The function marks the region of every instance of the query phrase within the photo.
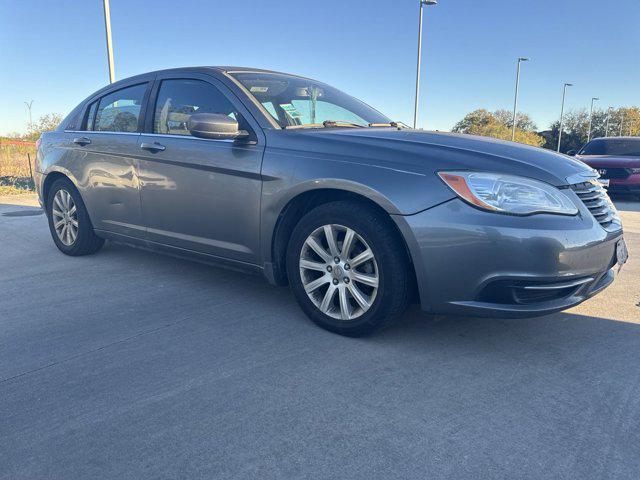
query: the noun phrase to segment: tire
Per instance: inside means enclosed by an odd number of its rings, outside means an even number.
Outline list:
[[[46,201],[46,210],[50,231],[54,242],[60,251],[66,255],[77,256],[92,254],[101,249],[105,240],[95,235],[93,227],[84,203],[79,193],[71,181],[65,178],[61,178],[54,181],[48,193]]]
[[[388,325],[405,311],[409,303],[411,288],[409,261],[402,240],[387,215],[367,205],[349,201],[337,201],[319,206],[303,216],[294,229],[288,245],[286,262],[289,281],[294,294],[302,309],[312,321],[326,330],[346,336],[357,337],[368,335]],[[336,256],[331,257],[331,247],[328,241],[329,235],[334,239]],[[362,261],[369,256],[369,251],[374,258]],[[348,262],[359,262],[353,266]]]

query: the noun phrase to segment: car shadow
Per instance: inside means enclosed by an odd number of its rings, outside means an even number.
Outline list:
[[[272,287],[262,277],[169,257],[116,244],[108,244],[101,256],[132,257],[133,264],[148,265],[160,274],[157,267],[173,276],[179,275],[188,280],[192,291],[199,292],[204,297],[218,296],[231,299],[240,296],[265,313],[253,316],[253,321],[262,326],[269,324],[269,333],[274,338],[284,334],[291,341],[292,330],[299,334],[299,339],[305,342],[318,335],[325,341],[329,338],[356,346],[374,346],[395,349],[399,355],[409,351],[467,355],[471,353],[490,356],[499,352],[501,359],[513,354],[517,358],[575,351],[591,352],[593,358],[628,356],[631,351],[640,352],[640,324],[619,321],[606,316],[607,302],[603,293],[587,301],[602,303],[602,316],[584,315],[568,311],[535,318],[521,319],[483,318],[431,315],[422,311],[418,305],[412,305],[396,323],[372,336],[356,339],[345,338],[326,332],[313,324],[300,309],[288,287]],[[250,337],[257,324],[247,322],[238,327],[246,330],[245,334]],[[210,319],[215,324],[217,314],[212,312]],[[630,363],[629,368],[637,369]]]
[[[595,356],[607,354],[616,355],[611,349],[610,335],[620,340],[627,335],[631,336],[629,341],[640,348],[640,324],[619,321],[602,316],[583,315],[567,311],[529,319],[502,319],[427,315],[414,304],[401,320],[389,328],[366,340],[377,343],[401,344],[408,347],[431,348],[435,346],[450,348],[460,347],[464,352],[471,346],[477,351],[492,352],[497,348],[503,353],[509,352],[520,355],[528,349],[531,353],[562,349],[583,348],[592,349]],[[594,297],[591,301],[601,301],[606,312],[605,299]]]

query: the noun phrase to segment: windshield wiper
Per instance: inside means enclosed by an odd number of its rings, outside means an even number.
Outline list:
[[[290,125],[288,125],[283,128],[288,129],[294,129],[315,128],[322,128],[324,124],[318,123],[312,123],[308,124]]]
[[[363,128],[365,128],[365,126],[360,124],[349,122],[337,120],[326,120],[322,122],[322,124],[325,128],[344,127]]]
[[[326,120],[321,123],[315,123],[296,125],[290,125],[283,127],[286,129],[293,129],[316,128],[337,128],[341,127],[360,128],[366,128],[365,125],[358,124],[350,122],[334,120]]]
[[[400,122],[390,121],[392,122],[384,123],[369,123],[368,127],[393,127],[398,129],[399,130],[404,128],[408,128],[406,125]]]

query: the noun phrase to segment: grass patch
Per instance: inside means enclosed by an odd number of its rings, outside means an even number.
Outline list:
[[[0,195],[13,195],[29,193],[35,193],[35,185],[30,177],[17,177],[5,176],[0,178]]]
[[[35,158],[35,145],[31,144],[22,144],[10,143],[10,140],[0,139],[0,195],[12,195],[28,193],[33,193],[35,190],[29,166],[29,154],[33,162]]]

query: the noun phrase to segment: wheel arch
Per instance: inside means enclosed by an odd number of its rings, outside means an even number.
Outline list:
[[[84,207],[88,211],[86,212],[93,229],[93,219],[92,213],[87,205],[81,189],[75,177],[65,169],[57,167],[51,169],[44,177],[42,184],[41,191],[42,204],[46,214],[48,215],[47,208],[47,202],[50,190],[53,184],[60,179],[64,179],[68,181],[72,184],[80,198]]]
[[[50,189],[54,182],[59,179],[63,178],[69,180],[74,186],[79,193],[79,191],[77,183],[74,178],[69,172],[62,169],[53,169],[45,174],[42,186],[42,197],[43,205],[46,205]]]
[[[388,219],[388,224],[402,245],[407,255],[410,268],[409,272],[411,284],[415,287],[416,283],[416,275],[410,250],[402,233],[390,216],[390,212],[377,202],[359,192],[333,187],[310,189],[299,193],[289,200],[279,213],[271,238],[270,247],[271,262],[266,272],[267,276],[272,283],[279,285],[288,285],[288,280],[286,270],[286,252],[291,234],[299,220],[308,212],[314,208],[326,203],[337,201],[351,201],[367,205],[381,213]]]

